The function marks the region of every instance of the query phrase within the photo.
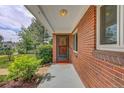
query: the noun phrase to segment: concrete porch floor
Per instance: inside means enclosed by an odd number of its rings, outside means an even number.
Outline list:
[[[81,81],[79,77],[72,64],[55,64],[51,66],[48,71],[45,77],[40,83],[38,87],[39,88],[83,88],[85,87],[83,83]]]

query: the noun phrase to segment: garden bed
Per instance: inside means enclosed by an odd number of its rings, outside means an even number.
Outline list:
[[[23,81],[19,80],[21,81],[17,80],[19,81],[14,80],[6,82],[2,82],[0,85],[2,85],[0,87],[3,88],[34,88],[38,86],[36,85],[38,85],[40,81],[39,82],[38,78],[34,78],[36,79],[32,79],[32,81]],[[41,78],[42,78],[42,77],[41,76]]]
[[[25,81],[17,80],[19,81],[14,80],[10,81],[7,81],[3,80],[7,77],[5,76],[1,76],[1,80],[4,82],[0,82],[0,87],[3,88],[36,88],[39,84],[43,77],[47,72],[48,69],[50,65],[47,65],[49,66],[45,66],[40,68],[39,69],[36,73],[36,76],[32,77],[31,81]]]

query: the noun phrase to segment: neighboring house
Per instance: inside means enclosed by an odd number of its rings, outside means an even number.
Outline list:
[[[49,32],[50,30],[53,34],[53,62],[56,63],[61,63],[61,62],[65,63],[69,62],[73,64],[81,79],[87,88],[88,87],[124,87],[124,6],[118,6],[114,5],[108,6],[59,6],[44,6],[40,5],[42,6],[26,6],[35,16],[35,17],[43,23],[48,29]]]

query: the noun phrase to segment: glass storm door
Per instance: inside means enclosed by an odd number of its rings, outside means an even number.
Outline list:
[[[67,35],[58,35],[56,39],[57,43],[57,61],[67,61],[68,59],[69,51],[68,50],[69,40],[67,39],[69,39]]]

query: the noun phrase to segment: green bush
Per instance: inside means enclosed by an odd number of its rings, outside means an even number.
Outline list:
[[[5,55],[5,53],[4,49],[0,49],[0,55]]]
[[[31,56],[27,55],[24,55],[16,57],[14,61],[9,67],[9,73],[8,78],[11,79],[15,79],[19,80],[17,79],[26,80],[31,80],[32,76],[36,74],[35,73],[38,67],[39,67],[40,61],[37,60],[36,57]]]
[[[8,76],[4,75],[0,75],[0,83],[8,80],[7,79],[6,77]]]
[[[42,59],[42,63],[40,64],[45,64],[51,62],[52,62],[52,45],[40,45],[37,51],[37,58]]]
[[[23,49],[18,49],[18,53],[21,54],[25,54],[27,52]]]

